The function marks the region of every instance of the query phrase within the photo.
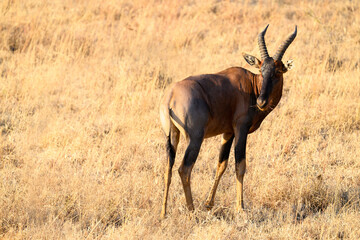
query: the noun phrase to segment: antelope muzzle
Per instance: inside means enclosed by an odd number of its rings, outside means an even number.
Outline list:
[[[257,107],[262,111],[264,111],[267,104],[267,99],[266,99],[259,97],[257,99]]]

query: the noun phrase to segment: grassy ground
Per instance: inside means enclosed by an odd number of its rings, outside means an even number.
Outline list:
[[[35,1],[5,0],[0,3],[0,237],[6,239],[85,239],[240,239],[360,239],[360,28],[359,1],[292,1],[288,0],[238,1],[126,1]],[[216,72],[231,66],[247,67],[240,52],[247,52],[259,56],[257,45],[257,34],[270,22],[266,37],[269,53],[273,54],[285,37],[298,25],[298,36],[284,55],[284,61],[294,58],[295,68],[286,74],[283,97],[279,105],[265,120],[259,130],[249,136],[247,153],[248,169],[245,179],[245,204],[248,211],[237,215],[234,210],[235,192],[234,164],[230,164],[220,184],[214,209],[208,212],[202,206],[212,182],[220,146],[220,137],[205,140],[192,175],[192,185],[196,211],[190,214],[186,209],[184,195],[176,170],[184,152],[184,142],[180,143],[170,192],[168,217],[160,222],[159,216],[163,191],[163,171],[165,164],[165,140],[159,124],[158,107],[160,99],[167,85],[191,75]],[[230,163],[234,163],[232,150]]]

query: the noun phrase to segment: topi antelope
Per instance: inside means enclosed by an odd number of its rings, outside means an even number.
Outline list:
[[[283,74],[292,68],[292,59],[283,64],[281,60],[286,50],[295,38],[297,33],[296,25],[295,30],[281,45],[273,57],[269,56],[264,38],[266,32],[269,25],[264,29],[258,36],[258,43],[261,55],[261,61],[253,56],[243,53],[246,62],[260,70],[260,74],[255,74],[243,68],[237,67],[232,67],[215,74],[207,74],[196,76],[191,76],[173,85],[165,94],[160,105],[160,118],[163,129],[167,137],[167,165],[164,177],[165,186],[161,217],[163,218],[166,213],[167,201],[177,147],[179,142],[180,133],[186,138],[188,145],[182,162],[178,170],[182,183],[188,209],[194,210],[190,184],[191,172],[198,155],[203,139],[222,134],[221,148],[214,182],[204,206],[209,209],[213,207],[216,190],[220,180],[227,166],[231,145],[235,138],[235,160],[236,182],[236,210],[239,211],[244,208],[243,199],[243,181],[246,168],[246,147],[247,135],[257,130],[264,119],[276,106],[281,99],[283,86]]]

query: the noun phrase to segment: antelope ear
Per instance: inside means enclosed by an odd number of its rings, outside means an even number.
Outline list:
[[[286,69],[286,71],[290,70],[294,67],[293,60],[288,60],[284,65]]]
[[[261,61],[257,58],[253,56],[246,53],[242,53],[243,56],[247,63],[252,66],[258,68],[260,68]]]

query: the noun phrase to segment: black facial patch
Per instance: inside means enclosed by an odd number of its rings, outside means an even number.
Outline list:
[[[263,82],[262,87],[260,93],[260,97],[267,100],[267,99],[269,96],[273,86],[272,81],[272,79],[275,75],[275,69],[276,69],[274,60],[270,57],[265,59],[264,59],[263,63],[261,67],[261,74],[263,78]]]
[[[262,65],[261,68],[261,72],[264,79],[266,78],[264,77],[270,77],[274,75],[275,71],[275,63],[273,59],[269,57],[264,60]]]

